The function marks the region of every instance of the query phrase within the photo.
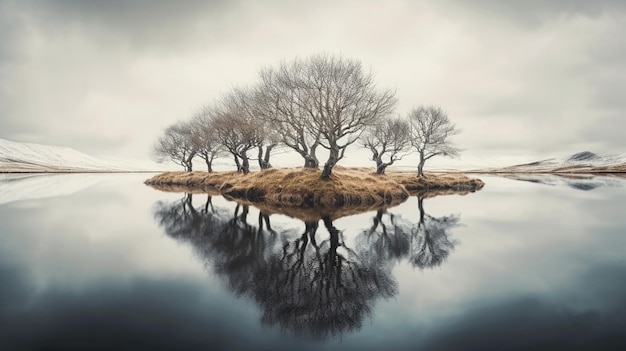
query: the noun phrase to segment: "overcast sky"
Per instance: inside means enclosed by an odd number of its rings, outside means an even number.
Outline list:
[[[513,155],[556,155],[588,150],[600,153],[626,152],[626,1],[555,0],[505,1],[501,0],[447,1],[288,1],[52,0],[42,1],[0,0],[0,139],[68,146],[93,155],[150,157],[153,143],[164,127],[188,116],[233,86],[254,82],[259,68],[295,58],[322,52],[358,59],[376,74],[378,86],[397,89],[398,114],[405,115],[413,106],[434,104],[443,107],[462,132],[453,139],[466,155],[492,154]]]

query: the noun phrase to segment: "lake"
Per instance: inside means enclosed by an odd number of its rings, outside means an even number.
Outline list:
[[[301,220],[278,214],[268,215],[218,196],[162,192],[141,184],[150,174],[76,174],[31,176],[0,175],[0,350],[96,349],[207,350],[513,350],[518,349],[623,350],[626,346],[626,179],[617,177],[574,178],[519,176],[514,179],[484,175],[485,189],[475,193],[424,198],[412,197],[399,206],[345,217]]]

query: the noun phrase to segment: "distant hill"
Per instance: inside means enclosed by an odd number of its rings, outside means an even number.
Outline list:
[[[148,161],[120,159],[105,159],[93,157],[70,148],[28,143],[21,143],[0,139],[0,173],[7,173],[11,172],[20,173],[49,172],[53,173],[72,172],[123,172],[156,171],[164,170],[164,166]]]
[[[601,156],[589,151],[583,151],[562,159],[553,158],[540,161],[523,164],[514,165],[500,168],[490,168],[479,171],[505,173],[622,173],[626,172],[626,154],[610,155]]]

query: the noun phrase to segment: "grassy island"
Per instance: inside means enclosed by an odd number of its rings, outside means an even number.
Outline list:
[[[390,172],[385,175],[378,175],[367,168],[348,168],[337,166],[328,181],[320,180],[321,170],[308,168],[274,168],[251,173],[245,175],[238,172],[166,172],[148,179],[145,183],[158,189],[168,191],[217,194],[230,198],[250,202],[256,206],[260,204],[270,207],[291,208],[373,208],[396,205],[404,201],[410,196],[422,196],[432,191],[472,192],[480,189],[485,185],[481,180],[469,178],[462,174],[455,173],[437,174],[428,174],[424,177],[418,177],[414,174],[395,172]]]

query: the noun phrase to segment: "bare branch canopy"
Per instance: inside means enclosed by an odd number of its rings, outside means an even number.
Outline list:
[[[437,156],[443,156],[454,157],[458,155],[460,150],[452,145],[448,137],[461,133],[450,120],[446,112],[438,106],[421,106],[412,110],[408,115],[411,128],[411,144],[419,154],[420,158],[418,166],[418,176],[423,178],[423,167],[425,162],[431,158]]]

